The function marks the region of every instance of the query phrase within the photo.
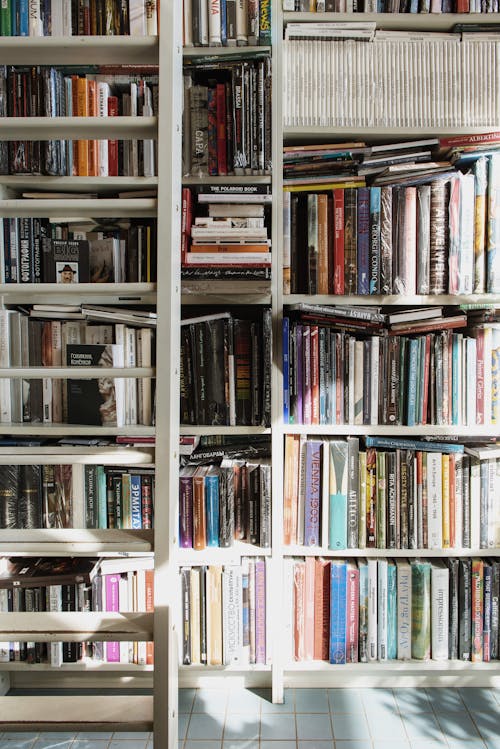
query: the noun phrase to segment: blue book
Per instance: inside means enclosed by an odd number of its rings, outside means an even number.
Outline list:
[[[19,0],[19,23],[18,36],[29,36],[29,0]]]
[[[346,624],[347,602],[346,598],[347,594],[347,565],[345,561],[332,560],[330,575],[330,638],[329,643],[330,663],[335,664],[346,664]]]
[[[289,350],[290,334],[288,317],[284,317],[282,327],[283,325],[282,345],[283,351],[283,419],[285,424],[290,424],[290,398],[289,377],[290,369]]]
[[[380,293],[380,263],[381,241],[381,187],[370,187],[370,251],[369,294],[376,294]]]
[[[220,0],[220,7],[221,29],[221,42],[223,46],[227,46],[227,15],[226,4],[227,6],[226,0]]]
[[[132,529],[142,529],[142,487],[141,476],[136,474],[131,474],[130,479],[131,503],[131,513]]]
[[[430,452],[455,453],[464,453],[464,445],[456,443],[436,442],[429,442],[421,440],[416,440],[408,438],[377,437],[365,436],[365,443],[366,447],[371,447],[389,449],[401,449],[418,450]]]
[[[387,622],[387,657],[389,660],[397,658],[397,570],[394,562],[389,561],[387,569],[387,594],[388,601]]]
[[[205,495],[206,517],[206,538],[208,547],[219,547],[219,481],[218,468],[212,466],[205,477]]]
[[[417,338],[410,338],[409,343],[408,368],[407,406],[407,426],[414,426],[416,423],[417,382],[418,374],[418,354],[419,342]]]
[[[369,188],[361,187],[357,191],[357,264],[358,268],[357,277],[357,293],[363,295],[369,294],[370,252],[370,193]]]
[[[96,480],[97,488],[97,504],[98,528],[105,529],[108,527],[107,514],[107,499],[106,476],[104,466],[97,465],[97,476]]]
[[[328,545],[329,549],[347,549],[347,499],[348,477],[348,443],[344,440],[330,440],[329,445],[329,524]]]

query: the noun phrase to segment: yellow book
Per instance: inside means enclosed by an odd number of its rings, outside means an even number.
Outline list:
[[[318,192],[326,190],[331,190],[337,188],[355,188],[365,186],[365,178],[360,178],[345,182],[340,182],[318,183],[294,185],[285,184],[283,187],[283,191],[296,192]]]

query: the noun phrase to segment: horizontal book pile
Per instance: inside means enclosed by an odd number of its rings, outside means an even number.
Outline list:
[[[368,146],[359,142],[314,146],[289,146],[284,152],[284,293],[335,294],[446,294],[497,293],[500,289],[500,260],[497,213],[500,178],[499,133]]]
[[[417,308],[384,314],[379,308],[327,307],[300,303],[289,307],[283,320],[283,336],[284,422],[296,424],[386,424],[391,425],[442,424],[472,426],[497,424],[500,417],[497,393],[499,387],[500,329],[498,309]]]
[[[0,559],[0,612],[83,612],[152,612],[154,604],[154,579],[153,562],[152,558],[108,559],[62,557],[38,558],[4,557]],[[0,642],[0,662],[19,661],[29,664],[44,663],[58,668],[67,663],[91,663],[95,662],[153,665],[153,645],[149,642],[109,642]]]
[[[112,35],[130,35],[135,36],[156,35],[158,31],[159,0],[76,0],[16,0],[2,0],[0,11],[0,36],[30,36],[39,37],[43,36]]]
[[[357,0],[283,0],[283,10],[287,12],[316,12],[320,14],[324,12],[333,12],[350,13],[354,12],[365,13],[480,13],[496,13],[499,9],[496,0],[485,2],[477,0],[387,0],[381,3],[368,0],[361,2]]]
[[[231,184],[227,193],[215,192],[196,192],[186,187],[182,190],[182,236],[181,251],[183,290],[214,289],[214,283],[232,292],[254,290],[255,282],[261,282],[269,292],[271,273],[270,204],[272,196],[267,192],[253,192],[249,194],[241,190],[233,190]]]
[[[304,560],[292,559],[285,560],[285,610],[289,612],[287,652],[291,661],[323,660],[335,664],[400,660],[437,661],[460,660],[478,663],[499,659],[499,621],[498,612],[500,573],[500,560],[467,559],[429,560],[384,559],[328,560],[309,557]]]
[[[116,308],[79,307],[75,313],[49,305],[49,309],[0,310],[0,367],[104,367],[108,368],[139,367],[151,367],[155,360],[155,337],[150,314]],[[31,379],[27,368],[26,378],[4,378],[0,380],[0,423],[60,423],[123,426],[129,424],[152,425],[154,410],[154,378],[113,378],[106,375],[98,380],[50,378],[50,371],[47,377]],[[103,324],[90,324],[95,320]],[[47,305],[33,305],[42,308]]]
[[[152,282],[156,280],[156,258],[157,252],[156,219],[130,219],[101,226],[92,222],[88,225],[53,222],[47,218],[24,217],[0,219],[0,283],[63,283],[67,284],[92,283]]]
[[[265,665],[270,663],[270,640],[266,615],[268,609],[267,560],[243,557],[239,565],[218,565],[183,567],[180,571],[182,586],[183,632],[180,655],[183,665],[239,665],[256,664]]]
[[[158,113],[158,66],[89,66],[84,72],[68,74],[66,69],[44,66],[29,67],[0,66],[0,117],[75,117],[152,116]],[[150,177],[156,174],[156,141],[150,140],[93,140],[14,140],[4,143],[0,152],[0,174],[43,174],[51,176],[141,176]]]
[[[238,308],[237,312],[225,311],[181,319],[180,424],[270,426],[272,326],[270,308]]]
[[[417,441],[410,439],[377,437],[334,439],[287,435],[285,439],[284,542],[333,550],[352,549],[500,549],[500,516],[496,500],[500,473],[500,445],[473,443],[469,447],[456,443]]]
[[[184,16],[184,47],[203,46],[226,46],[233,47],[240,46],[271,45],[271,0],[252,0],[242,3],[237,0],[183,0]]]
[[[186,176],[261,175],[270,173],[272,140],[271,125],[271,58],[267,55],[260,55],[255,58],[235,61],[224,59],[202,63],[186,61],[184,72],[183,153],[183,171]]]
[[[495,37],[486,33],[441,33],[437,34],[406,31],[388,31],[376,30],[372,41],[340,37],[332,27],[328,37],[283,40],[284,127],[400,127],[417,128],[494,126],[499,121],[500,103],[497,85],[491,80],[491,71],[497,68],[497,43]]]
[[[207,547],[232,547],[235,540],[247,542],[265,548],[271,546],[271,468],[270,459],[261,458],[258,462],[224,459],[220,465],[188,465],[180,469],[179,482],[179,547],[201,550]]]

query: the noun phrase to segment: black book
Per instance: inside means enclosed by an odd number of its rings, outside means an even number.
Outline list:
[[[455,558],[447,559],[449,571],[449,660],[455,660],[458,658],[459,646],[459,560]]]
[[[20,481],[20,465],[0,465],[0,520],[1,528],[8,529],[12,529],[19,528],[18,517],[18,500]]]
[[[252,365],[251,356],[252,345],[251,338],[251,330],[250,321],[234,319],[234,349],[235,393],[236,424],[241,425],[248,426],[252,425],[251,374],[251,369]]]
[[[271,547],[271,464],[262,462],[259,467],[260,477],[260,546],[266,548]]]
[[[230,465],[223,465],[222,463],[219,476],[219,543],[220,547],[225,548],[232,546],[234,541],[235,519],[235,498],[234,494],[235,474],[234,467]]]
[[[200,569],[200,660],[202,664],[207,664],[207,620],[206,605],[207,601],[206,590],[206,575],[207,567],[203,565]]]
[[[26,587],[67,584],[73,585],[80,582],[90,583],[96,572],[98,559],[83,557],[49,557],[45,558],[21,557],[11,557],[6,559],[4,567],[0,573],[0,588],[21,587]]]
[[[43,282],[48,283],[68,284],[85,283],[90,281],[89,242],[85,240],[63,240],[53,239],[42,242],[42,276]]]
[[[248,469],[248,520],[247,541],[253,544],[258,544],[260,537],[260,474],[258,465],[249,464]]]
[[[105,425],[110,426],[124,426],[124,407],[125,391],[123,381],[106,376],[98,379],[68,379],[67,385],[68,423],[75,424]],[[69,344],[66,348],[66,365],[74,367],[118,367],[123,366],[123,346],[118,344]]]
[[[62,584],[61,592],[62,594],[62,605],[61,610],[64,612],[72,612],[76,611],[77,596],[76,591],[76,585],[72,583],[68,584]],[[78,661],[79,643],[75,642],[62,642],[62,660],[66,663],[74,663]]]
[[[459,559],[459,645],[458,656],[459,660],[471,661],[471,649],[472,643],[471,636],[472,626],[471,613],[472,609],[471,578],[471,559]]]
[[[229,425],[229,351],[230,347],[229,338],[229,318],[219,318],[202,323],[202,333],[204,337],[204,351],[206,356],[207,392],[207,421],[201,422],[213,425]]]
[[[96,465],[85,465],[84,470],[85,509],[85,528],[99,528],[98,507],[98,500],[97,467]]]
[[[181,424],[196,424],[193,362],[191,332],[188,326],[181,326],[180,335],[181,356],[180,369],[180,420]]]
[[[22,465],[20,469],[19,505],[18,512],[18,527],[29,529],[42,528],[42,466],[38,465]]]
[[[262,386],[261,390],[262,396],[262,406],[260,424],[268,428],[271,424],[271,409],[272,387],[271,381],[272,361],[272,310],[269,308],[264,308],[262,315],[262,338],[263,342],[262,365]]]
[[[499,642],[500,624],[499,620],[500,612],[500,560],[492,558],[491,563],[492,576],[491,587],[491,639],[490,654],[491,660],[497,660],[499,657]]]
[[[184,665],[191,665],[191,622],[190,583],[190,575],[191,569],[188,567],[182,567],[180,573],[181,573],[182,595],[182,656]]]

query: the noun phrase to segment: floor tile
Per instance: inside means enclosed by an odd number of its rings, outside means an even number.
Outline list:
[[[10,732],[6,731],[3,735],[3,739],[11,741],[17,739],[29,739],[33,740],[41,734],[37,731],[27,732],[20,732],[16,731]]]
[[[178,738],[182,740],[186,738],[188,724],[189,722],[190,716],[186,714],[180,714],[178,721]]]
[[[460,712],[464,710],[464,704],[458,690],[454,688],[428,688],[426,690],[433,708],[436,713],[449,712]]]
[[[471,688],[459,688],[459,692],[468,710],[473,714],[477,712],[492,712],[499,708],[495,696],[490,689],[484,688]]]
[[[403,715],[403,723],[410,740],[425,738],[444,742],[442,731],[436,717],[433,713],[416,713],[411,715]]]
[[[372,741],[359,740],[351,741],[335,740],[335,749],[372,749]]]
[[[288,689],[284,689],[284,703],[272,703],[272,693],[270,689],[257,690],[262,698],[261,703],[261,710],[262,714],[285,713],[293,713],[295,709],[294,698],[294,690]]]
[[[191,712],[193,706],[196,689],[179,689],[178,698],[178,707],[179,713],[187,713]]]
[[[193,739],[202,740],[204,739],[208,741],[222,739],[225,714],[196,714],[192,713],[188,729],[187,738],[193,740]]]
[[[496,738],[486,738],[484,739],[485,743],[487,749],[500,749],[500,736]]]
[[[87,732],[77,732],[75,738],[78,740],[83,739],[87,739],[91,741],[98,740],[107,740],[109,741],[112,737],[112,732],[93,732],[89,731]]]
[[[147,739],[112,739],[109,744],[109,749],[146,749]],[[35,748],[38,749],[38,747]]]
[[[194,701],[193,708],[193,713],[224,713],[225,711],[228,699],[228,689],[215,689],[201,689],[197,690]]]
[[[227,704],[227,710],[228,714],[233,712],[242,713],[260,714],[262,699],[261,695],[249,689],[238,689],[230,691]]]
[[[332,740],[303,740],[298,742],[298,749],[334,749],[336,743]]]
[[[184,744],[184,749],[221,749],[221,741],[197,740],[187,740]]]
[[[259,740],[238,740],[224,739],[223,743],[222,745],[223,749],[259,749]]]
[[[109,742],[108,740],[98,740],[94,741],[87,739],[76,739],[71,746],[71,749],[107,749]]]
[[[150,731],[138,732],[128,732],[115,732],[112,738],[121,740],[126,739],[137,739],[135,740],[141,739],[148,740],[150,737]]]
[[[329,713],[329,708],[328,695],[325,689],[295,689],[295,711],[298,713]]]
[[[396,702],[401,714],[404,715],[408,713],[421,713],[432,712],[432,706],[425,688],[403,688],[394,691]]]
[[[1,748],[10,749],[31,749],[36,739],[35,737],[32,738],[2,739],[0,745]]]
[[[296,739],[296,735],[295,718],[289,715],[267,714],[261,716],[261,739],[266,740],[271,740],[276,739],[285,740]]]
[[[373,749],[410,749],[410,743],[404,739],[400,739],[396,741],[392,741],[385,739],[381,740],[373,740]]]
[[[464,739],[466,740],[450,739],[448,741],[448,745],[449,749],[485,749],[485,744],[482,740],[478,738],[479,739]]]
[[[392,710],[396,710],[396,703],[392,689],[360,689],[359,692],[366,711],[383,709]]]
[[[318,739],[325,740],[333,738],[331,724],[329,715],[317,714],[310,714],[302,713],[296,715],[297,733],[297,738],[301,740],[314,740]]]
[[[261,739],[260,745],[260,749],[297,749],[296,741],[282,741],[278,740],[268,741],[262,741]]]
[[[364,715],[335,715],[332,720],[334,737],[337,741],[338,739],[345,740],[350,740],[369,739],[370,735],[368,729],[368,725]]]
[[[364,705],[357,689],[353,689],[336,688],[332,689],[328,689],[328,694],[330,707],[330,711],[335,714],[337,713],[348,714],[364,714]]]
[[[443,749],[443,745],[440,741],[431,739],[422,738],[420,739],[411,739],[410,744],[411,749]]]
[[[33,749],[70,749],[74,739],[64,740],[54,737],[48,737],[42,736],[33,743]],[[144,749],[144,746],[140,748]]]
[[[468,712],[464,711],[463,713],[452,715],[443,713],[438,715],[438,721],[444,734],[450,743],[454,740],[475,739],[479,737],[477,729]]]
[[[73,741],[76,736],[76,731],[43,731],[45,732],[40,732],[39,737],[42,738],[53,739],[61,741]]]
[[[258,740],[260,732],[260,713],[231,713],[228,709],[224,730],[224,741],[229,740]]]
[[[384,709],[381,713],[370,712],[367,715],[368,724],[371,737],[375,740],[407,740],[407,735],[405,731],[403,722],[400,717],[396,712],[392,713],[386,713]]]
[[[480,734],[483,739],[499,739],[499,724],[500,720],[498,710],[497,712],[485,713],[478,713],[474,715],[474,722]]]

